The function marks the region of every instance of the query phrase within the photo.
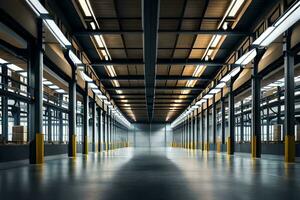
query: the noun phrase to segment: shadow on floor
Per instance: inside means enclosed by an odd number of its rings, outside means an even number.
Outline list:
[[[122,167],[119,170],[113,178],[110,186],[104,193],[103,199],[108,200],[116,200],[120,199],[125,200],[132,200],[139,199],[137,200],[160,199],[170,199],[174,200],[179,199],[185,199],[194,200],[196,198],[190,190],[179,168],[165,156],[146,154],[141,155],[136,155],[127,163]]]

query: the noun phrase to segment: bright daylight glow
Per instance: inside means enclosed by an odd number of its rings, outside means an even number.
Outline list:
[[[59,28],[54,21],[55,20],[50,19],[46,19],[42,21],[44,21],[44,23],[52,34],[57,40],[61,45],[62,47],[66,49],[66,48],[71,46],[71,44]]]
[[[82,77],[84,81],[91,82],[93,81],[91,78],[82,71],[80,71],[80,76]]]

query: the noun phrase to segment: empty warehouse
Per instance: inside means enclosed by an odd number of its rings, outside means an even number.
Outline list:
[[[257,200],[300,199],[300,0],[0,0],[0,200],[42,199],[67,200]]]

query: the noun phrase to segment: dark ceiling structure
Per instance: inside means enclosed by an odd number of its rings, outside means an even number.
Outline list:
[[[109,94],[116,104],[129,120],[139,122],[171,122],[191,103],[210,82],[226,63],[229,57],[247,36],[248,38],[257,22],[268,10],[267,6],[271,8],[277,1],[248,0],[119,0],[56,0],[48,2],[51,6],[69,28],[81,47],[89,58],[91,65]],[[253,12],[260,9],[261,13]]]

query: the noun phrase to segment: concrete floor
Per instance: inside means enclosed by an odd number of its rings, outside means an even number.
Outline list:
[[[225,154],[205,153],[180,149],[163,148],[149,149],[136,149],[128,148],[107,153],[91,154],[87,157],[80,156],[74,160],[66,157],[53,157],[47,160],[45,164],[40,166],[31,166],[23,162],[0,164],[0,200],[25,199],[63,199],[67,200],[82,199],[86,200],[93,199],[116,200],[125,199],[132,200],[137,199],[141,200],[152,199],[169,199],[173,200],[180,199],[205,199],[209,200],[216,199],[244,200],[251,199],[273,199],[300,199],[300,164],[284,164],[281,160],[269,159],[253,160],[246,156],[229,157]]]

